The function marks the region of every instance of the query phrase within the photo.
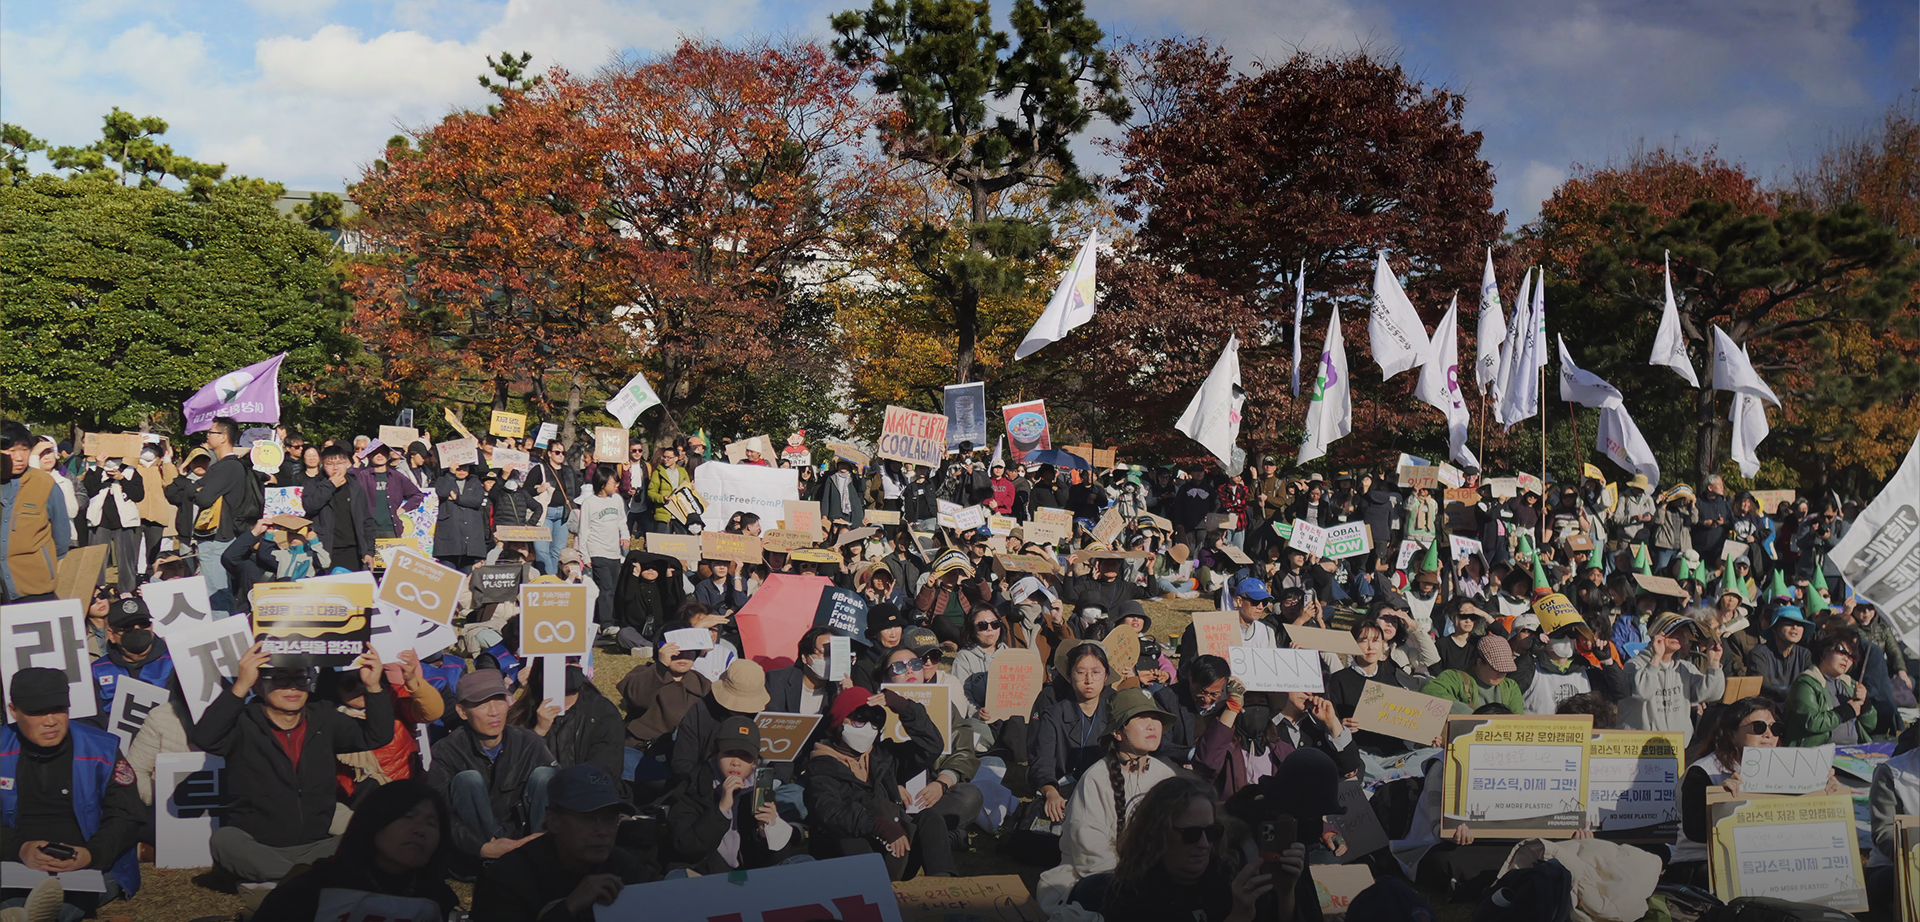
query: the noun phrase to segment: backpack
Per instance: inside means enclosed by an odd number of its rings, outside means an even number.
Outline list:
[[[1572,902],[1573,874],[1557,860],[1548,859],[1524,868],[1518,868],[1501,877],[1483,896],[1471,915],[1472,922],[1570,922],[1573,907]]]

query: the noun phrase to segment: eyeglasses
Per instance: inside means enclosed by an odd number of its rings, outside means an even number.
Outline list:
[[[1183,843],[1190,845],[1197,844],[1203,835],[1207,837],[1209,841],[1217,843],[1223,838],[1225,828],[1223,823],[1216,823],[1204,826],[1172,826],[1174,832],[1178,833]]]
[[[1756,720],[1748,723],[1745,728],[1748,733],[1758,736],[1770,734],[1776,737],[1782,736],[1783,723],[1777,721],[1770,723]]]
[[[974,623],[973,627],[974,631],[979,632],[990,630],[1000,630],[1004,623],[996,619],[990,621],[982,621]]]
[[[921,667],[921,661],[917,659],[890,663],[888,666],[889,673],[896,676],[904,675]]]

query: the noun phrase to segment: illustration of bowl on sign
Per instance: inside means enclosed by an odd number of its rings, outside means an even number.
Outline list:
[[[1031,411],[1025,411],[1015,415],[1006,424],[1007,431],[1013,443],[1015,450],[1023,453],[1039,447],[1040,440],[1045,435],[1047,424],[1045,417],[1039,413]]]
[[[254,381],[256,377],[250,372],[241,370],[229,373],[217,379],[214,385],[218,399],[222,403],[227,403],[233,401],[239,392]]]

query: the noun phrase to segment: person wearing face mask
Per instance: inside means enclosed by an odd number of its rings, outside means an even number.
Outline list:
[[[157,638],[152,630],[152,617],[146,602],[138,597],[129,597],[111,602],[107,617],[105,636],[106,651],[94,660],[91,667],[93,680],[100,702],[94,723],[103,729],[107,729],[107,720],[119,678],[130,678],[165,690],[174,673],[174,665],[164,640]]]
[[[760,762],[760,735],[753,718],[735,717],[723,721],[715,731],[711,755],[676,791],[667,808],[673,819],[670,845],[676,865],[702,875],[727,873],[807,860],[798,828],[780,817],[772,798],[759,799],[756,772],[765,771]],[[682,870],[668,876],[685,876]]]
[[[524,526],[541,524],[545,512],[539,502],[525,486],[526,473],[516,468],[507,472],[496,481],[489,493],[489,499],[493,512],[493,524],[496,529],[505,526]]]
[[[1560,703],[1572,697],[1598,691],[1609,701],[1617,703],[1625,698],[1630,690],[1624,672],[1616,658],[1595,663],[1590,657],[1581,657],[1583,641],[1591,651],[1592,631],[1582,622],[1575,621],[1561,626],[1549,633],[1545,644],[1535,644],[1531,655],[1536,669],[1531,682],[1522,695],[1527,714],[1554,715]]]
[[[145,497],[144,481],[138,477],[133,467],[116,458],[102,460],[97,467],[91,465],[81,479],[89,498],[86,514],[89,544],[109,546],[118,577],[119,590],[124,593],[133,593],[139,578],[140,517],[137,503]]]
[[[364,918],[424,919],[448,917],[459,905],[459,898],[445,881],[445,871],[452,845],[449,810],[443,798],[422,780],[406,779],[383,785],[361,801],[341,838],[340,850],[278,886],[260,905],[255,918],[301,920],[317,918],[324,893],[330,907]]]
[[[0,572],[7,600],[14,603],[53,599],[56,565],[70,547],[72,528],[68,515],[70,508],[52,475],[28,464],[37,439],[26,426],[15,420],[0,421],[0,458],[4,458],[4,471],[0,471]]]
[[[904,810],[904,785],[911,779],[898,760],[896,750],[917,750],[922,759],[937,759],[942,748],[939,731],[919,704],[891,692],[876,694],[857,688],[840,691],[827,713],[828,731],[809,753],[806,800],[811,854],[820,859],[878,852],[886,862],[891,880],[907,880],[923,869],[929,876],[955,876],[949,830],[944,822],[922,822]],[[877,745],[890,713],[898,718],[908,737],[908,743]]]
[[[171,459],[162,457],[163,444],[157,436],[152,436],[143,446],[136,463],[129,466],[141,484],[142,496],[136,503],[140,523],[138,540],[143,548],[146,568],[142,573],[143,577],[151,577],[154,562],[158,560],[167,522],[174,516],[175,510],[165,497],[166,489],[179,474]]]

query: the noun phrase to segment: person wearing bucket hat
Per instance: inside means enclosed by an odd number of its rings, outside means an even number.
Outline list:
[[[761,735],[753,717],[729,717],[716,728],[709,758],[674,793],[668,803],[668,815],[673,817],[670,839],[671,864],[703,875],[774,866],[803,853],[803,843],[797,827],[778,816],[771,789],[758,786],[763,775]]]
[[[1763,634],[1764,642],[1756,645],[1749,651],[1747,663],[1749,674],[1761,677],[1761,693],[1783,701],[1794,678],[1813,666],[1810,650],[1802,643],[1813,624],[1803,614],[1800,607],[1788,604],[1775,607]]]
[[[1080,879],[1113,870],[1117,854],[1117,844],[1133,807],[1156,785],[1175,776],[1174,769],[1154,755],[1173,716],[1142,688],[1132,688],[1117,693],[1111,701],[1103,735],[1107,753],[1085,772],[1076,786],[1064,817],[1060,847],[1062,864],[1042,875],[1039,885],[1043,890],[1054,887],[1069,888]]]
[[[919,769],[911,763],[902,763],[900,756],[917,752],[920,761],[936,760],[942,747],[939,731],[919,704],[890,691],[875,694],[856,687],[839,692],[827,714],[827,730],[808,755],[806,801],[810,853],[821,859],[877,852],[886,863],[891,880],[906,880],[922,869],[929,876],[955,876],[948,819],[942,813],[907,815],[901,793]],[[890,713],[897,718],[908,739],[904,744],[881,741]]]
[[[1616,704],[1627,696],[1629,690],[1624,671],[1616,657],[1600,659],[1591,655],[1594,632],[1582,621],[1577,618],[1546,632],[1545,642],[1536,642],[1530,655],[1534,668],[1533,678],[1523,693],[1526,713],[1548,715],[1556,713],[1559,704],[1574,696],[1596,692]]]
[[[1720,665],[1724,647],[1719,637],[1706,637],[1697,622],[1674,612],[1665,612],[1650,622],[1648,646],[1626,663],[1625,672],[1631,691],[1620,707],[1621,728],[1647,732],[1678,732],[1684,741],[1690,741],[1693,729],[1691,706],[1720,700],[1725,690],[1725,677]],[[1696,645],[1704,652],[1704,668],[1698,667],[1687,658]]]
[[[700,762],[707,758],[714,732],[722,721],[733,716],[751,717],[766,709],[770,700],[764,667],[751,659],[738,659],[730,664],[704,700],[688,708],[675,732],[670,764],[675,778],[689,778]]]
[[[1507,638],[1489,634],[1477,638],[1472,645],[1472,655],[1466,669],[1448,669],[1422,688],[1423,693],[1456,702],[1455,713],[1465,713],[1488,704],[1501,704],[1514,714],[1524,713],[1523,694],[1516,681],[1510,677],[1517,667]]]

